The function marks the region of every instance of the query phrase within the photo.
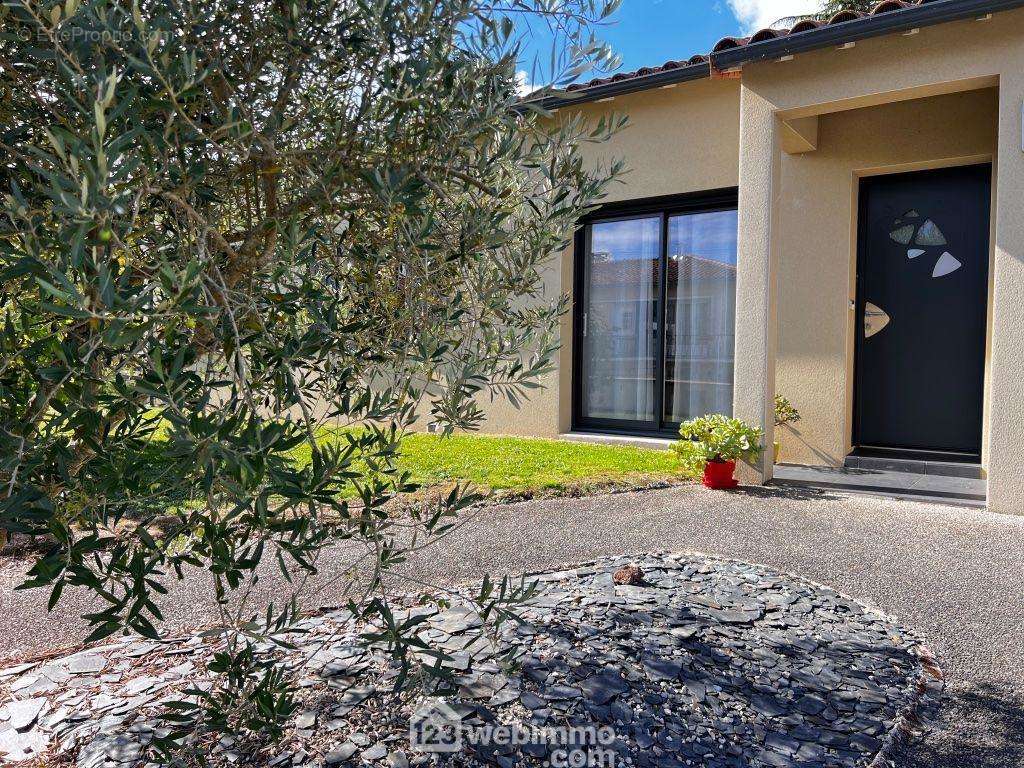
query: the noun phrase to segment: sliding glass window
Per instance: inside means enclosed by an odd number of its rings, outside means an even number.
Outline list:
[[[601,428],[642,433],[674,432],[681,421],[708,413],[731,413],[733,389],[737,216],[734,202],[701,208],[688,201],[682,209],[645,210],[635,215],[596,217],[585,224],[577,241],[577,343],[574,415],[577,428]]]
[[[583,333],[583,414],[586,419],[654,423],[657,368],[657,325],[660,291],[662,219],[655,217],[596,222],[588,228],[589,247],[585,264],[588,301]]]
[[[733,210],[673,216],[669,218],[665,344],[664,421],[672,425],[704,414],[719,413],[732,415],[734,368],[737,212]]]

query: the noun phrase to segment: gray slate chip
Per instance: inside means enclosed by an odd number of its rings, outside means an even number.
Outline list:
[[[26,760],[45,751],[49,743],[49,737],[39,729],[30,730],[23,733],[13,729],[8,729],[0,732],[0,755],[4,756],[7,761],[14,762]]]
[[[656,680],[673,680],[678,676],[682,668],[682,662],[658,656],[648,655],[643,658],[643,665],[648,675]]]
[[[384,744],[378,743],[364,750],[360,755],[361,759],[372,762],[383,758],[388,754],[388,750]]]
[[[350,759],[358,750],[358,746],[351,742],[345,742],[340,746],[325,755],[324,762],[326,766],[334,766],[339,765]]]
[[[102,656],[93,654],[78,654],[65,660],[64,665],[69,673],[74,675],[83,674],[93,674],[101,672],[105,669],[108,663],[106,658]]]
[[[4,707],[8,728],[16,730],[23,730],[32,725],[48,703],[45,697],[37,697],[8,702]]]
[[[539,696],[531,692],[528,691],[521,694],[520,699],[524,707],[531,710],[535,710],[540,709],[546,706],[546,700]]]
[[[580,687],[587,699],[597,705],[604,705],[617,696],[630,690],[630,686],[618,672],[609,672],[592,676],[581,683]]]

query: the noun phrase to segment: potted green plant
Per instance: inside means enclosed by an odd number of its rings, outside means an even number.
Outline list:
[[[681,440],[674,444],[673,448],[680,457],[684,467],[695,473],[702,472],[704,486],[717,489],[734,488],[738,483],[734,476],[737,460],[755,460],[762,452],[763,429],[749,425],[740,420],[719,414],[706,416],[683,423],[680,429]]]
[[[795,423],[801,421],[801,416],[799,412],[791,403],[787,398],[781,395],[775,395],[775,417],[774,421],[776,429],[786,425]],[[773,442],[774,452],[774,464],[779,462],[781,446],[779,440]]]

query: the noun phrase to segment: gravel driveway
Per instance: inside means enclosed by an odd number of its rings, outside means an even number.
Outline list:
[[[702,551],[761,563],[803,575],[879,607],[926,635],[948,677],[947,698],[935,730],[925,742],[914,745],[901,764],[923,768],[981,767],[1010,768],[1024,762],[1024,519],[974,510],[901,501],[759,488],[726,495],[690,486],[664,490],[528,502],[487,508],[439,548],[424,551],[408,566],[412,577],[449,585],[478,577],[483,573],[514,573],[587,560],[602,555],[657,550]],[[54,614],[45,614],[46,594],[11,591],[22,575],[17,567],[0,569],[0,657],[71,644],[84,636],[80,616],[90,605],[80,594],[67,594]],[[185,628],[211,620],[206,587],[198,576],[174,588],[164,606],[169,622]],[[337,576],[345,553],[329,552],[320,578],[325,585]],[[270,573],[264,582],[265,595],[271,594],[276,581]],[[326,589],[320,602],[332,605],[339,600]]]

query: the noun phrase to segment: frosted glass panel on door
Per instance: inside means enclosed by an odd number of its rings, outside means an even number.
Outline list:
[[[583,320],[583,416],[588,418],[650,422],[655,420],[654,400],[657,353],[657,315],[659,288],[661,241],[661,217],[648,217],[595,223],[589,229],[586,269],[586,304]]]
[[[737,211],[723,211],[673,216],[669,220],[667,279],[664,416],[665,422],[678,422],[711,413],[731,414],[733,397],[736,289]]]

